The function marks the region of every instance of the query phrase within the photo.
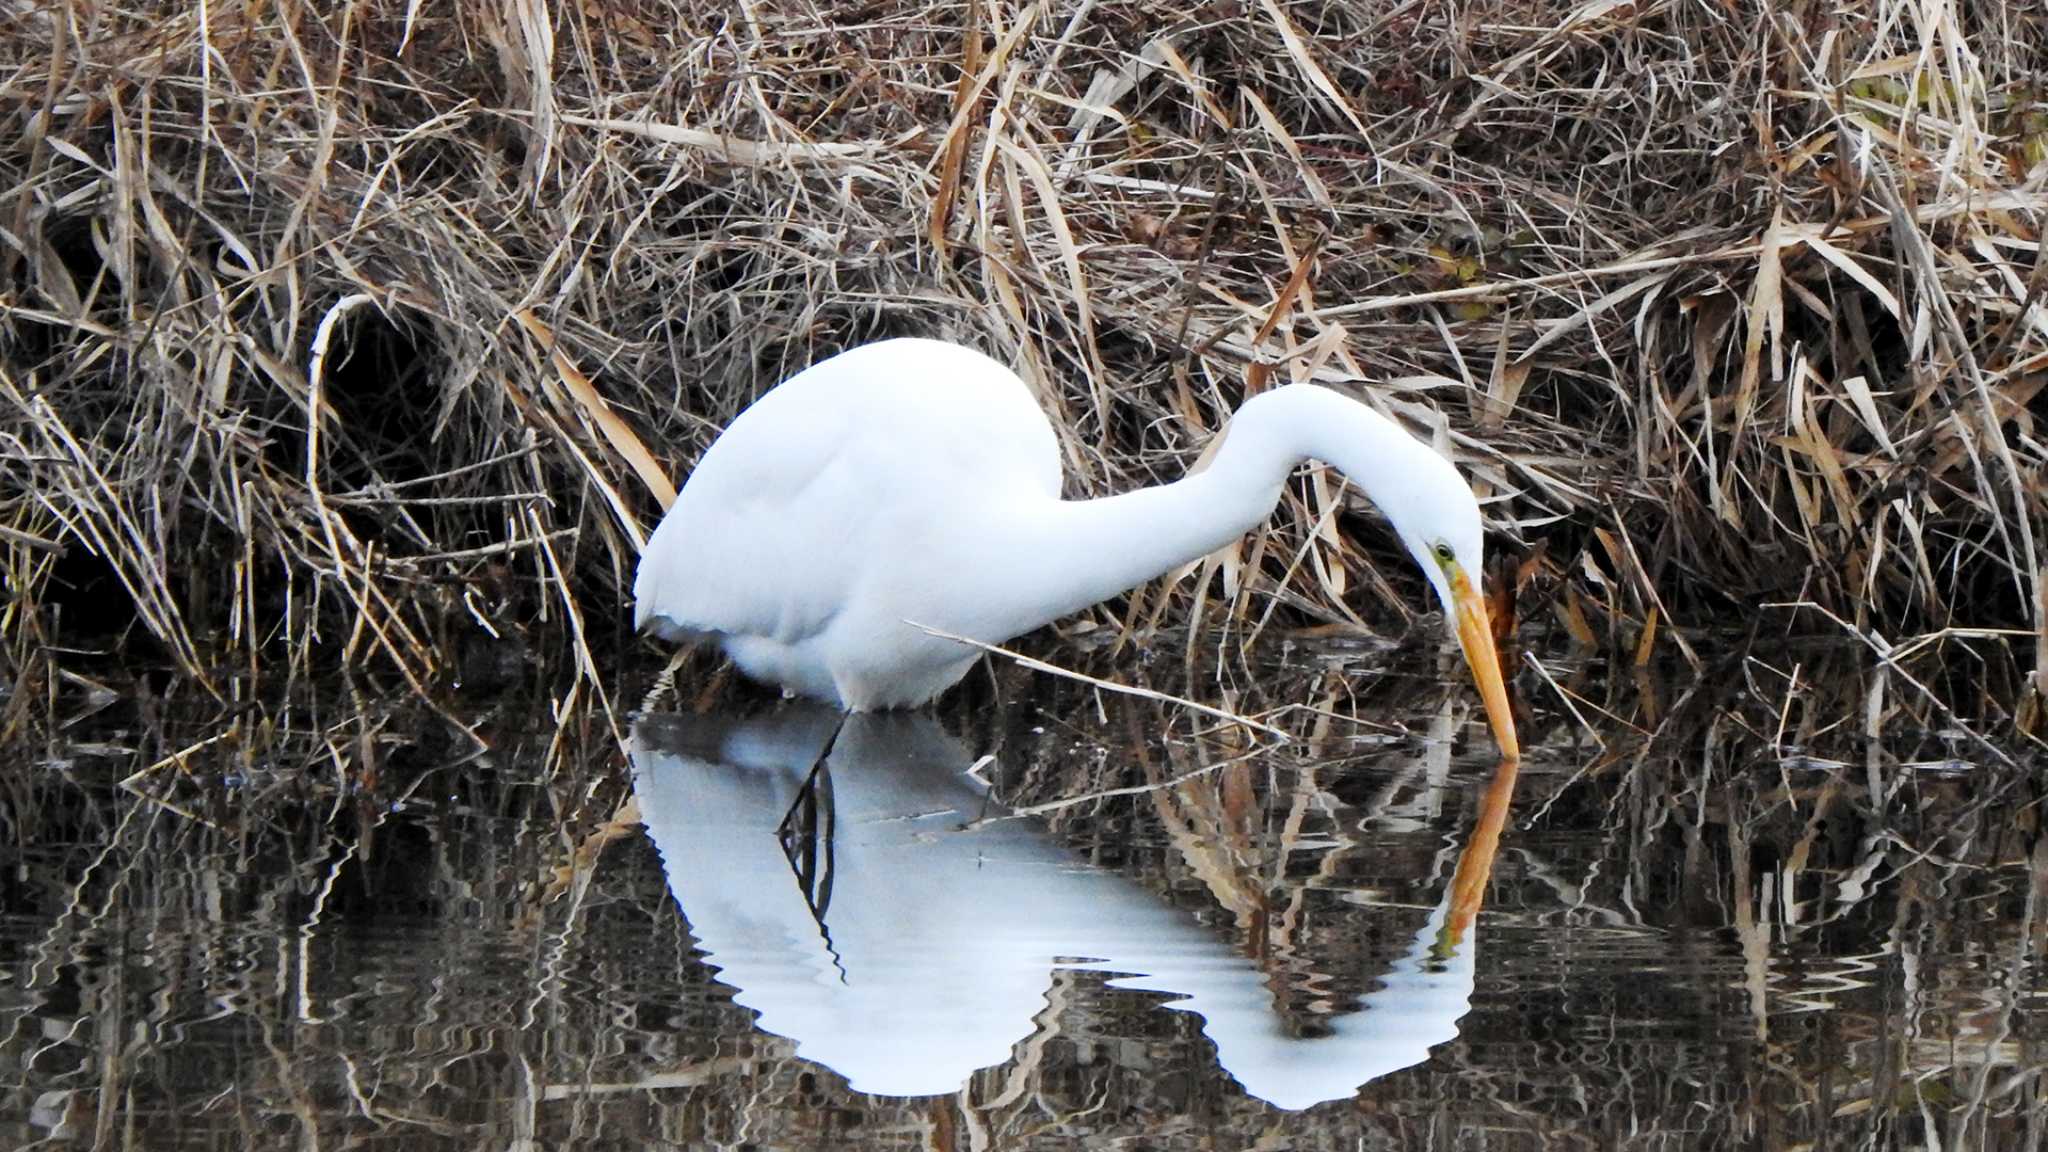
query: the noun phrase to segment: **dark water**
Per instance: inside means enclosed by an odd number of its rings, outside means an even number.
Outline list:
[[[1808,687],[1771,695],[1751,656],[1614,677],[1560,658],[1524,675],[1526,761],[1497,766],[1470,688],[1427,656],[1289,647],[1260,668],[1182,675],[1177,652],[1075,657],[1090,669],[1257,715],[1291,735],[1286,745],[1210,716],[1009,669],[978,677],[935,714],[860,719],[834,735],[835,715],[686,681],[661,704],[693,713],[607,721],[588,689],[424,706],[342,692],[232,713],[72,701],[78,715],[5,776],[0,935],[0,1148],[2039,1148],[2048,1137],[2048,985],[2041,968],[2048,866],[2039,820],[2040,773],[2022,748],[1980,743],[1921,709],[1854,653],[1797,657]]]

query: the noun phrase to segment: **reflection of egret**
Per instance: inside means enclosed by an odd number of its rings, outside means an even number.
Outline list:
[[[1476,499],[1451,462],[1363,404],[1321,386],[1289,385],[1254,396],[1239,410],[1206,468],[1168,485],[1095,500],[1060,500],[1061,467],[1055,434],[1025,384],[1008,369],[971,349],[928,340],[892,340],[846,351],[792,377],[741,414],[707,451],[645,548],[635,582],[636,622],[673,637],[714,636],[747,675],[854,710],[921,705],[961,679],[977,651],[912,624],[990,644],[1020,635],[1212,552],[1269,517],[1291,471],[1309,457],[1333,464],[1374,501],[1426,575],[1456,630],[1504,756],[1518,754],[1512,721],[1478,580],[1482,572],[1483,530]]]
[[[884,1095],[950,1094],[975,1070],[1006,1063],[1043,1010],[1055,967],[1119,973],[1111,985],[1178,997],[1165,1006],[1199,1015],[1222,1065],[1252,1094],[1288,1109],[1349,1097],[1361,1084],[1425,1059],[1431,1047],[1453,1038],[1468,1007],[1475,965],[1470,934],[1440,953],[1431,948],[1462,915],[1448,895],[1374,989],[1307,1037],[1277,1016],[1265,976],[1226,942],[1122,877],[1083,866],[1027,820],[966,821],[989,814],[995,804],[966,769],[973,758],[927,714],[858,714],[847,718],[821,771],[831,789],[818,790],[811,767],[840,718],[830,709],[796,705],[746,721],[658,715],[636,723],[631,744],[636,798],[679,906],[708,958],[763,1030],[793,1039],[801,1056],[837,1070],[859,1091]],[[829,853],[782,842],[805,804],[830,806],[798,823],[832,832]],[[1476,900],[1492,852],[1458,868]],[[829,860],[830,877],[802,876]]]

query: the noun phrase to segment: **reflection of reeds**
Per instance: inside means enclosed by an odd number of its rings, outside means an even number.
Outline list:
[[[1668,1147],[1819,1144],[2018,1147],[2048,1119],[2031,1080],[2044,1030],[2035,960],[2048,919],[2048,860],[2026,773],[1991,762],[1944,770],[1938,733],[1916,744],[1914,701],[1886,698],[1887,744],[1865,758],[1859,729],[1825,719],[1860,715],[1869,672],[1857,650],[1803,650],[1780,657],[1803,668],[1792,700],[1741,687],[1790,683],[1739,657],[1707,683],[1657,681],[1662,720],[1646,721],[1636,674],[1540,653],[1573,691],[1649,729],[1583,759],[1554,715],[1513,778],[1491,770],[1467,689],[1418,661],[1365,655],[1322,665],[1297,648],[1290,663],[1242,666],[1231,707],[1322,737],[1315,756],[1283,748],[1248,758],[1244,730],[1150,701],[1000,669],[969,688],[945,718],[993,755],[998,791],[1020,803],[1127,788],[1041,817],[1061,841],[1206,920],[1264,966],[1286,1025],[1311,1036],[1445,894],[1466,908],[1491,844],[1473,1011],[1428,1064],[1370,1085],[1357,1105],[1281,1117],[1246,1100],[1212,1064],[1197,1022],[1079,972],[1055,978],[1036,1033],[1011,1065],[979,1074],[957,1098],[909,1103],[859,1097],[762,1034],[691,953],[651,850],[633,834],[602,725],[526,733],[536,708],[517,695],[455,727],[415,704],[368,716],[282,708],[262,737],[207,740],[183,721],[106,709],[79,726],[51,769],[0,776],[0,830],[18,862],[0,923],[0,1145],[27,1145],[61,1122],[80,1136],[145,1129],[156,1147],[241,1148],[252,1138],[325,1147],[359,1137],[445,1148],[516,1143],[703,1146],[1046,1147],[1134,1132],[1157,1142],[1403,1147],[1468,1126],[1516,1147],[1580,1147],[1588,1133]],[[1158,690],[1195,695],[1219,673],[1166,660],[1130,673],[1086,652],[1046,653],[1095,673],[1158,674]],[[366,739],[378,748],[377,803],[350,804],[340,792]],[[1363,726],[1294,705],[1341,689]]]

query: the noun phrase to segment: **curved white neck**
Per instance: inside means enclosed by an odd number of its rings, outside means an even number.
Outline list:
[[[1121,592],[1207,554],[1241,536],[1271,516],[1288,475],[1304,460],[1317,459],[1334,466],[1384,510],[1392,506],[1386,498],[1404,486],[1434,482],[1451,466],[1441,456],[1363,404],[1323,387],[1298,383],[1263,393],[1247,402],[1233,418],[1209,467],[1170,484],[1092,500],[1048,502],[1017,517],[1006,537],[1007,578],[1021,595],[1007,598],[1017,617],[1000,621],[1008,636],[1022,633]]]

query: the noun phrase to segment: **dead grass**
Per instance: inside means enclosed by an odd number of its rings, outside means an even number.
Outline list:
[[[1500,538],[1545,545],[1523,574],[1558,591],[1545,608],[1588,643],[1639,654],[1772,600],[1818,603],[1857,630],[2041,629],[2044,454],[2034,415],[2048,369],[2041,229],[2048,197],[2048,18],[2023,3],[1878,3],[1865,19],[1751,3],[1285,4],[696,5],[680,0],[611,4],[18,3],[0,8],[0,550],[10,589],[0,633],[17,684],[46,684],[66,648],[145,644],[226,699],[249,677],[344,665],[427,690],[456,680],[462,642],[567,644],[595,699],[604,696],[593,654],[619,642],[636,548],[701,447],[747,401],[798,367],[858,340],[913,332],[971,341],[1018,365],[1059,422],[1074,492],[1103,492],[1177,475],[1246,392],[1283,377],[1355,381],[1456,452],[1487,491]],[[1389,626],[1418,604],[1402,564],[1375,567],[1376,532],[1338,533],[1347,499],[1332,476],[1308,475],[1268,532],[1128,604],[1129,626],[1225,614],[1250,635],[1271,618]],[[16,722],[42,689],[10,697]]]

